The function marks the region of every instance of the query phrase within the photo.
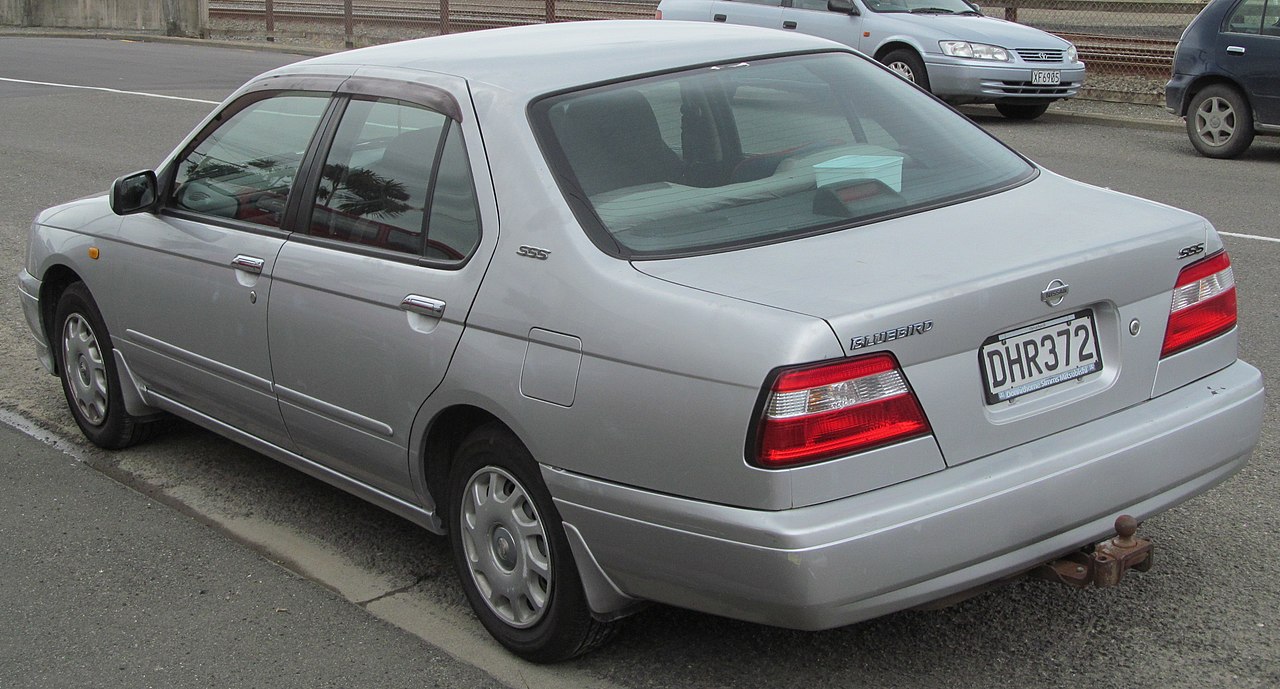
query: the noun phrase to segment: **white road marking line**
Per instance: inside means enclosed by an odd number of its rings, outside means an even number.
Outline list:
[[[1270,242],[1280,243],[1280,238],[1255,235],[1229,232],[1219,231],[1220,235],[1224,236]]]
[[[215,105],[221,101],[216,101],[144,92],[115,89],[106,87],[89,86],[38,81],[0,77],[0,81],[6,82],[65,88],[100,91],[125,95],[132,95],[163,99],[183,101]]]
[[[56,431],[44,428],[39,425],[32,419],[19,412],[4,409],[0,409],[0,423],[7,425],[32,438],[61,451],[80,463],[87,463],[87,457],[81,449]]]

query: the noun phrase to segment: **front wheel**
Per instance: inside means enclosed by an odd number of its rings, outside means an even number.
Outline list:
[[[1187,132],[1192,145],[1204,156],[1214,158],[1233,158],[1244,152],[1250,145],[1254,137],[1253,119],[1249,103],[1234,87],[1217,83],[1202,90],[1192,98],[1186,119]]]
[[[557,662],[585,653],[610,639],[616,626],[593,619],[560,519],[538,472],[536,463],[522,443],[504,427],[494,424],[475,430],[460,447],[450,473],[451,514],[450,537],[457,570],[470,605],[486,629],[508,650],[532,662]]]
[[[1039,117],[1045,113],[1049,107],[1049,103],[1031,104],[1007,103],[997,103],[996,108],[1003,116],[1009,119],[1020,120],[1033,120]]]
[[[145,438],[151,425],[125,411],[120,382],[113,355],[111,339],[98,308],[86,286],[78,281],[65,289],[57,303],[53,334],[55,338],[59,372],[65,396],[74,419],[84,435],[94,444],[107,449],[121,449],[136,444]]]
[[[930,91],[929,79],[923,60],[915,51],[908,49],[898,49],[885,54],[880,61],[891,70],[925,90]]]

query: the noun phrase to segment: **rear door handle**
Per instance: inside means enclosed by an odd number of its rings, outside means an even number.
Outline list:
[[[793,29],[797,28],[797,22],[793,21],[783,21],[783,29]]]
[[[231,262],[231,267],[249,274],[257,275],[261,273],[265,264],[264,259],[241,254],[236,256]]]
[[[726,22],[728,17],[724,14],[715,14],[712,19],[716,22]]]
[[[445,311],[445,302],[443,301],[415,294],[411,294],[404,297],[400,306],[402,310],[434,318],[441,318]]]
[[[1246,52],[1246,48],[1241,46],[1229,46],[1225,49],[1227,53],[1233,55],[1244,55]]]

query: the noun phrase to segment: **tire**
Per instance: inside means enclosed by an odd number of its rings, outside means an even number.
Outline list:
[[[925,90],[930,91],[929,78],[923,60],[915,51],[903,48],[891,51],[883,56],[880,61],[891,70]]]
[[[67,287],[58,301],[51,333],[63,390],[72,415],[83,434],[94,444],[105,449],[122,449],[141,442],[149,435],[152,425],[125,411],[119,378],[112,352],[112,341],[99,310],[86,286],[78,282]]]
[[[476,430],[461,444],[450,471],[450,537],[456,568],[467,598],[475,614],[490,634],[509,651],[531,662],[546,663],[569,659],[594,649],[612,637],[617,625],[599,622],[592,617],[561,521],[532,456],[520,441],[501,424],[491,424]]]
[[[1039,117],[1045,113],[1049,107],[1049,103],[1033,104],[1007,103],[997,103],[994,107],[1006,118],[1016,120],[1033,120]]]
[[[1224,84],[1214,84],[1196,93],[1189,104],[1186,119],[1188,137],[1197,151],[1204,156],[1214,158],[1232,158],[1240,155],[1249,147],[1254,137],[1253,116],[1249,103],[1235,87]]]

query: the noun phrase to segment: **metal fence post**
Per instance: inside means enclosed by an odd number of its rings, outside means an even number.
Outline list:
[[[354,47],[353,34],[353,13],[352,0],[344,0],[343,6],[344,16],[345,47],[349,49]]]
[[[274,32],[275,28],[275,24],[273,0],[265,0],[265,15],[267,39],[268,42],[274,42],[275,40]]]
[[[552,23],[556,21],[556,4],[555,0],[546,0],[545,5],[546,10],[545,19],[546,23]]]
[[[440,18],[439,33],[442,35],[450,33],[449,8],[449,0],[439,0],[440,10]]]

